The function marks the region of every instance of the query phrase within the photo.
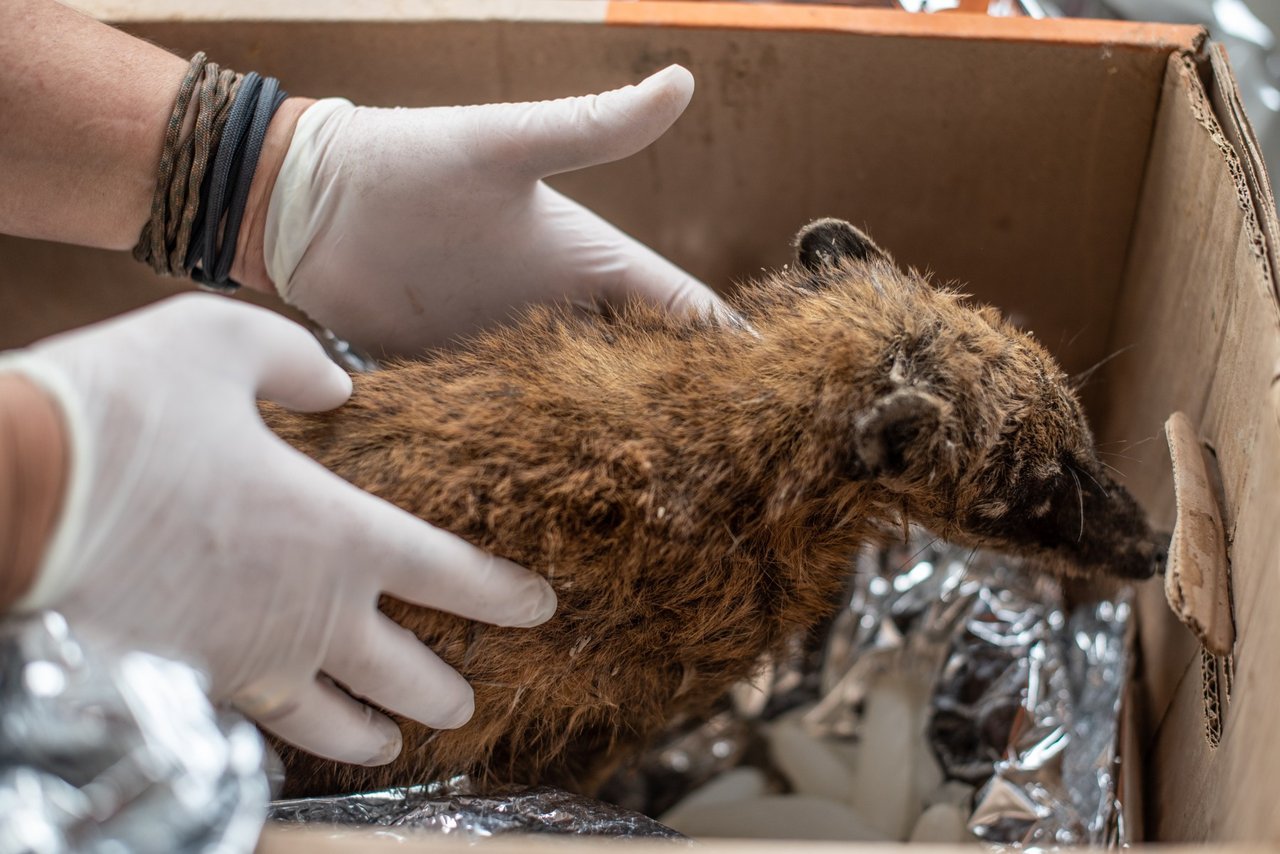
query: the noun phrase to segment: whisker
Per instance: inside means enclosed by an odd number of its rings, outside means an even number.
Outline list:
[[[1114,352],[1100,360],[1092,366],[1071,378],[1071,385],[1077,390],[1082,389],[1086,383],[1091,379],[1095,372],[1112,360],[1125,353],[1137,346],[1136,344],[1130,344]]]
[[[1067,469],[1072,475],[1073,479],[1076,483],[1079,503],[1079,509],[1080,525],[1077,542],[1082,540],[1084,524],[1083,493],[1079,479],[1072,468]]]
[[[1082,334],[1088,329],[1092,322],[1088,322],[1077,331],[1066,344],[1066,348],[1069,349],[1079,337]]]
[[[1097,443],[1097,447],[1101,447],[1119,444],[1125,444],[1127,447],[1123,450],[1128,450],[1154,440],[1159,436],[1153,435],[1137,441],[1133,441],[1125,439],[1119,439],[1107,442]]]
[[[1115,466],[1110,464],[1103,460],[1097,461],[1102,465],[1106,467],[1118,475],[1123,478],[1125,476],[1123,472]]]
[[[970,551],[964,562],[962,570],[962,575],[967,575],[970,568],[979,550],[978,547],[973,547]]]
[[[1086,470],[1078,470],[1092,481],[1098,489],[1101,495],[1105,498],[1107,494],[1105,488],[1095,479],[1091,473]],[[1068,467],[1073,469],[1075,467]]]
[[[905,568],[913,563],[917,557],[937,543],[942,538],[935,536],[932,540],[908,558],[908,559],[898,566],[896,572],[902,572]]]

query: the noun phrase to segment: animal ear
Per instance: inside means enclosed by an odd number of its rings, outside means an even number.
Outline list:
[[[954,447],[946,437],[951,408],[947,402],[935,395],[916,386],[900,387],[876,400],[869,409],[857,418],[854,425],[854,450],[865,476],[872,477],[903,478],[917,474],[931,478],[938,474],[950,472],[953,466]]]
[[[803,268],[811,272],[818,272],[827,267],[836,267],[843,259],[864,260],[874,256],[888,258],[887,254],[864,233],[844,221],[831,218],[815,220],[801,230],[794,241],[797,262]]]

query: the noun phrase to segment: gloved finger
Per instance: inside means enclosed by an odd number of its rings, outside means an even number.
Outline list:
[[[556,596],[549,584],[540,577],[507,560],[489,554],[454,535],[426,523],[395,506],[357,488],[316,466],[316,475],[328,478],[329,484],[302,493],[320,498],[322,489],[341,490],[350,541],[349,560],[354,566],[378,566],[384,592],[406,601],[496,625],[528,627],[546,621],[555,612]]]
[[[534,176],[539,178],[624,158],[642,150],[663,134],[683,112],[692,97],[694,86],[693,76],[681,66],[672,65],[635,85],[599,94],[524,105],[524,111],[515,115],[518,128],[507,137],[521,144],[520,158]]]
[[[615,305],[621,305],[631,298],[640,298],[676,313],[686,313],[712,318],[746,329],[746,323],[710,288],[670,261],[624,233],[599,216],[544,184],[537,186],[536,204],[544,227],[573,242],[568,255],[576,259],[582,272],[606,300]]]
[[[328,410],[345,403],[352,391],[351,377],[328,358],[319,342],[303,327],[269,310],[237,303],[228,303],[227,308],[234,310],[234,315],[220,320],[228,346],[236,348],[244,359],[257,395],[295,410],[307,412]]]
[[[459,727],[469,720],[474,710],[474,697],[471,687],[457,672],[438,657],[413,634],[379,612],[371,611],[353,629],[354,635],[344,635],[331,644],[321,668],[330,676],[344,685],[350,692],[379,706],[434,728],[447,729]]]
[[[322,676],[305,685],[283,708],[265,711],[255,710],[251,704],[235,703],[240,710],[253,719],[264,729],[295,746],[321,757],[353,764],[370,766],[387,764],[399,754],[402,746],[402,733],[391,719],[349,696]]]

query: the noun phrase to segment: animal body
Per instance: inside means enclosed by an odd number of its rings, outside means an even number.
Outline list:
[[[616,764],[679,717],[700,715],[788,636],[825,618],[847,578],[850,556],[862,542],[899,533],[910,519],[955,542],[1017,552],[1054,574],[1149,577],[1164,557],[1134,500],[1103,469],[1069,380],[1036,340],[956,292],[932,287],[846,223],[822,219],[798,235],[796,264],[741,289],[733,303],[751,329],[677,317],[638,305],[605,322],[550,308],[535,309],[515,326],[481,335],[463,349],[356,377],[352,401],[335,412],[307,416],[264,406],[267,421],[283,438],[351,482],[549,579],[560,599],[557,615],[536,629],[495,628],[384,597],[381,607],[458,670],[475,688],[475,716],[458,731],[433,731],[403,719],[404,750],[394,763],[376,768],[346,766],[285,749],[290,794],[313,794],[413,784],[465,772],[482,784],[547,783],[587,792]]]

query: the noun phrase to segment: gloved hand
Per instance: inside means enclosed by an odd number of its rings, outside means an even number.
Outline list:
[[[270,199],[263,238],[266,269],[281,296],[341,336],[375,353],[410,355],[512,317],[524,304],[569,300],[583,306],[598,298],[618,305],[633,295],[679,311],[732,315],[705,285],[542,182],[546,176],[628,157],[654,141],[680,116],[692,96],[693,79],[687,70],[674,65],[639,84],[599,95],[545,102],[420,109],[357,108],[341,98],[316,102],[301,115]]]
[[[317,342],[302,328],[265,310],[210,296],[189,295],[83,330],[66,333],[0,359],[0,370],[17,370],[47,390],[61,406],[70,437],[72,468],[63,511],[34,585],[19,608],[56,608],[83,634],[199,663],[210,673],[213,699],[228,699],[281,738],[325,757],[360,764],[384,764],[400,752],[400,732],[391,720],[338,688],[433,727],[457,727],[470,717],[474,703],[469,685],[413,636],[376,610],[380,593],[499,625],[530,626],[551,617],[556,597],[544,580],[501,558],[493,557],[347,483],[288,446],[265,427],[254,403],[258,396],[304,412],[330,409],[348,399],[351,378],[327,360]]]

